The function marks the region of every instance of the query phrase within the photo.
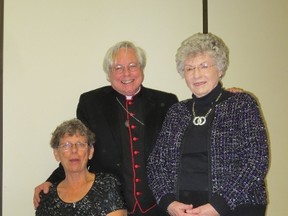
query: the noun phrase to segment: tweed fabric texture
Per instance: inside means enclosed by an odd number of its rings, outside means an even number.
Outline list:
[[[211,127],[211,135],[209,152],[210,156],[210,164],[209,171],[211,175],[211,183],[209,192],[211,198],[214,194],[224,198],[231,210],[243,204],[253,205],[258,204],[267,205],[267,198],[265,186],[265,177],[267,173],[269,163],[268,140],[265,126],[262,117],[261,112],[256,100],[250,95],[246,93],[238,93],[216,105],[213,119]],[[191,120],[191,110],[188,110],[187,105],[189,100],[185,100],[173,105],[168,112],[160,133],[155,147],[148,160],[147,171],[150,186],[158,204],[163,197],[168,194],[174,194],[177,198],[177,179],[180,165],[181,147],[185,131]]]

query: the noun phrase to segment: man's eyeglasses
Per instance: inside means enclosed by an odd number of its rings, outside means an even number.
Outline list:
[[[112,71],[117,73],[121,73],[124,72],[125,68],[127,68],[125,69],[131,72],[134,72],[140,69],[140,64],[138,63],[131,63],[129,64],[125,67],[124,65],[118,64],[117,64],[112,67]]]
[[[88,144],[87,143],[77,142],[76,143],[66,142],[67,143],[60,144],[58,148],[62,150],[63,151],[68,151],[72,150],[73,146],[76,146],[77,148],[77,150],[83,150],[87,149]]]
[[[184,72],[187,73],[194,73],[196,70],[197,68],[200,72],[204,72],[206,71],[210,68],[216,65],[217,64],[213,64],[209,65],[208,63],[201,63],[200,65],[196,66],[192,66],[186,65],[184,68]]]

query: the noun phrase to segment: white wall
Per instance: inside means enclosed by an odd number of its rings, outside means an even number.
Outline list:
[[[144,84],[146,86],[176,93],[181,100],[190,97],[190,92],[176,72],[174,60],[174,55],[181,41],[196,32],[202,31],[202,0],[120,0],[60,0],[5,0],[4,17],[4,129],[3,216],[34,215],[32,200],[34,187],[43,182],[57,165],[49,145],[50,134],[58,124],[64,120],[74,117],[79,95],[83,92],[108,84],[101,66],[103,57],[107,49],[116,42],[123,40],[131,40],[146,50],[148,59]],[[231,64],[223,81],[226,87],[237,86],[254,93],[260,101],[267,123],[271,141],[271,156],[272,160],[267,180],[270,201],[267,216],[282,216],[288,214],[288,206],[286,202],[288,173],[286,166],[288,162],[288,148],[286,136],[288,119],[286,114],[288,85],[288,67],[287,63],[288,39],[288,2],[284,0],[256,0],[252,1],[210,0],[209,5],[209,30],[223,38],[230,48],[231,56]]]

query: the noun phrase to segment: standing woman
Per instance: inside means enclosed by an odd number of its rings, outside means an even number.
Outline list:
[[[236,216],[264,216],[267,203],[265,180],[269,164],[268,141],[266,129],[261,114],[260,108],[255,98],[246,93],[240,93],[234,94],[224,90],[220,81],[225,74],[229,63],[229,51],[222,39],[210,33],[206,34],[198,33],[183,41],[176,55],[177,70],[181,76],[185,78],[186,83],[192,94],[192,98],[180,102],[172,106],[168,112],[154,149],[149,158],[147,167],[150,186],[158,204],[171,215],[175,216],[186,215],[209,216],[229,215]]]

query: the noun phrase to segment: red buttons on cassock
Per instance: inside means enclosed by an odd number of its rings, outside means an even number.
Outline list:
[[[136,141],[140,138],[135,137],[133,137],[133,141]]]
[[[142,194],[141,192],[136,192],[137,197],[138,196]]]
[[[135,181],[137,183],[141,181],[139,178],[136,178]]]
[[[134,153],[134,155],[136,155],[140,153],[140,152],[136,150],[132,153]]]
[[[128,105],[132,105],[133,103],[133,101],[129,100],[128,103]]]
[[[135,164],[134,166],[136,169],[141,167],[140,166],[139,164]]]
[[[136,125],[131,125],[131,129],[135,129],[136,127]]]

